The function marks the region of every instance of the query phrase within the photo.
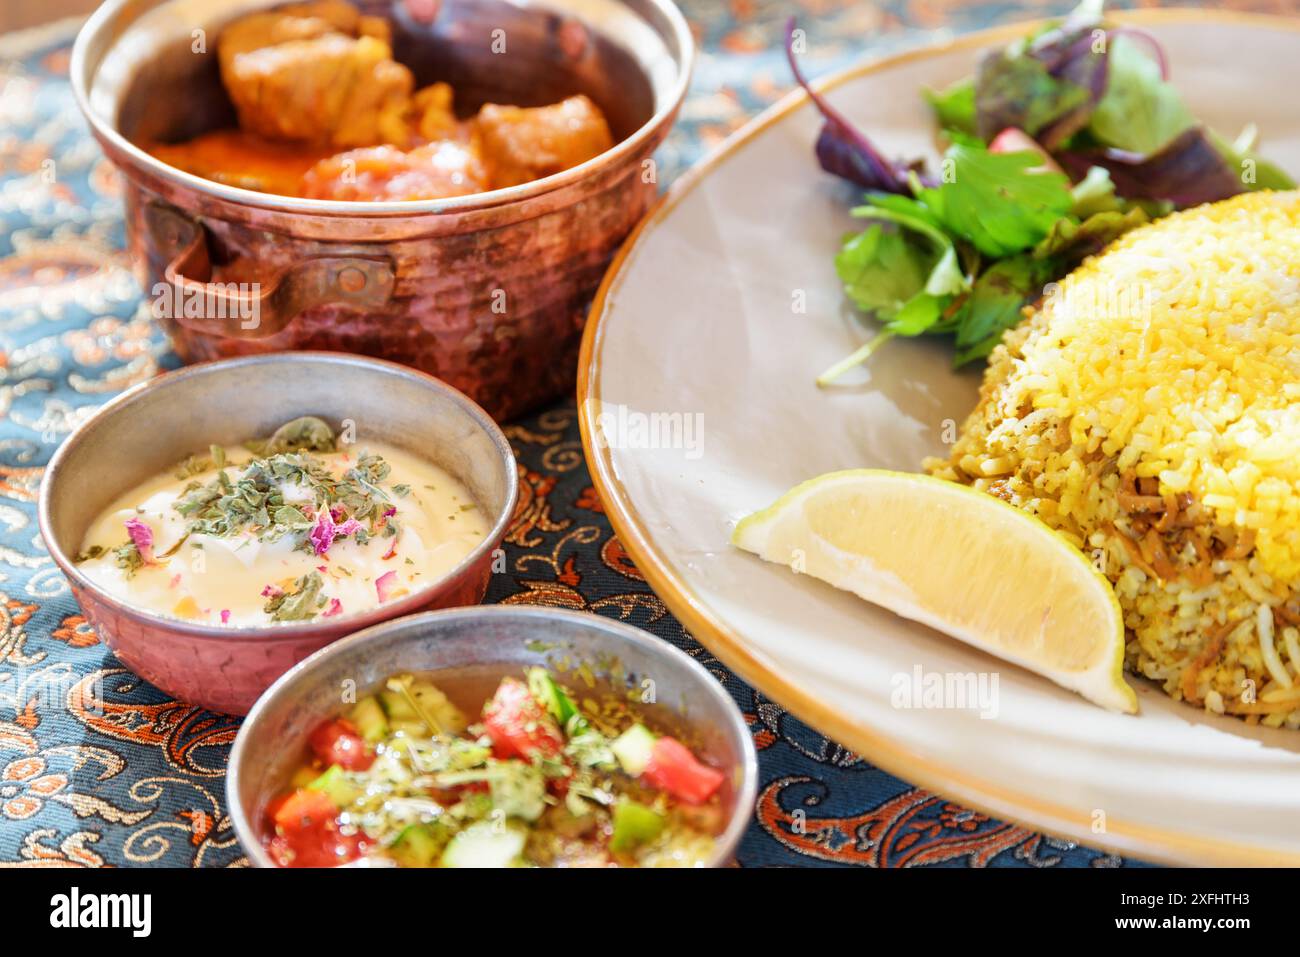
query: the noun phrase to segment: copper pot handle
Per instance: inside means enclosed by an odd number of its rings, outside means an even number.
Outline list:
[[[168,205],[151,204],[146,211],[147,227],[168,260],[163,272],[164,280],[152,291],[154,316],[170,318],[186,327],[206,334],[239,339],[265,338],[281,331],[301,312],[320,305],[339,304],[358,309],[382,308],[391,298],[396,278],[391,258],[386,253],[365,251],[355,255],[352,249],[310,257],[280,270],[266,281],[241,283],[214,281],[206,229],[201,224]]]

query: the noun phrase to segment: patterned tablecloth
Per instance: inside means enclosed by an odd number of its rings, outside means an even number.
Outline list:
[[[43,465],[59,442],[96,407],[119,391],[176,364],[142,302],[122,251],[122,219],[116,179],[78,116],[66,75],[74,23],[0,38],[0,483],[0,866],[235,866],[244,860],[225,813],[223,773],[239,721],[175,702],[122,668],[83,619],[37,534],[34,505]],[[760,796],[754,820],[738,852],[741,865],[1117,866],[1128,862],[983,815],[900,781],[821,735],[733,676],[683,629],[645,583],[610,528],[585,466],[572,403],[568,401],[507,427],[522,472],[521,509],[507,539],[509,574],[494,576],[487,600],[581,609],[630,621],[693,654],[723,682],[747,716],[760,757]],[[791,86],[776,40],[790,11],[799,12],[811,38],[810,72],[819,73],[859,58],[1011,19],[1063,11],[1069,4],[997,0],[781,0],[688,1],[683,4],[702,46],[691,97],[661,157],[661,169],[676,173]],[[1300,12],[1294,0],[1239,4],[1276,12]],[[89,709],[80,689],[100,689]]]

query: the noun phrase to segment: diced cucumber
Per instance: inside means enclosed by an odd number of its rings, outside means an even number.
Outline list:
[[[561,728],[565,728],[572,717],[577,714],[577,708],[573,702],[545,668],[541,667],[533,667],[527,671],[527,682],[531,694],[557,722]]]
[[[395,719],[390,722],[389,726],[391,733],[403,732],[409,736],[418,737],[425,737],[429,732],[426,725],[423,721],[416,719],[407,720],[405,719]]]
[[[412,824],[402,830],[394,843],[388,847],[388,854],[402,867],[434,867],[447,844],[446,828],[436,824]]]
[[[338,765],[332,765],[325,772],[306,785],[307,789],[324,792],[340,808],[348,807],[359,795],[362,790],[348,780],[345,771]]]
[[[639,776],[648,765],[654,745],[658,737],[643,725],[638,723],[629,728],[611,743],[610,747],[624,771],[634,777]]]
[[[390,722],[405,721],[418,721],[419,717],[415,709],[401,692],[386,689],[380,692],[378,697],[385,713]]]
[[[443,691],[430,682],[418,679],[411,687],[411,693],[423,709],[440,724],[442,733],[454,735],[461,733],[467,726],[468,722],[465,715],[450,700]]]
[[[408,722],[418,722],[427,727],[426,716],[438,725],[422,732],[418,731],[410,732],[429,734],[439,733],[457,734],[463,731],[468,723],[465,716],[435,684],[425,680],[410,680],[409,676],[400,676],[395,679],[390,679],[389,686],[379,694],[379,699],[392,726]],[[397,682],[408,682],[405,692],[394,686]]]
[[[526,842],[527,835],[524,829],[508,824],[487,820],[477,822],[456,834],[448,844],[442,855],[441,866],[455,868],[503,868],[518,864]]]
[[[622,800],[615,804],[612,812],[613,830],[610,842],[610,849],[616,852],[625,852],[641,844],[655,839],[663,830],[665,822],[663,816],[647,806],[631,800]]]
[[[377,743],[387,736],[389,729],[387,718],[378,700],[373,696],[368,696],[358,702],[351,711],[350,719],[365,740],[371,743]]]

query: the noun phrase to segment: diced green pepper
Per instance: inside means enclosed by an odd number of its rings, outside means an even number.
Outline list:
[[[373,696],[368,696],[358,702],[351,711],[350,719],[365,740],[373,744],[383,740],[389,732],[388,720],[378,700]]]
[[[352,803],[360,793],[360,789],[347,779],[346,772],[338,765],[333,765],[307,785],[307,789],[323,792],[340,808],[346,807]]]
[[[622,800],[615,804],[612,812],[613,824],[613,832],[610,843],[610,849],[616,852],[626,852],[642,844],[655,839],[663,830],[665,823],[663,816],[647,806],[631,800]]]
[[[611,743],[610,747],[624,771],[634,777],[639,776],[648,764],[657,736],[643,725],[638,723],[629,728]]]

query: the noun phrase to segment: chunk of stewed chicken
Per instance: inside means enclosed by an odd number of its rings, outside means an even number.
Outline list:
[[[385,142],[406,142],[410,135],[407,119],[414,83],[410,70],[393,60],[386,21],[361,15],[345,3],[323,2],[257,14],[236,21],[222,32],[217,51],[224,85],[235,106],[242,130],[265,137],[341,147],[365,146]]]
[[[596,156],[613,146],[613,141],[608,124],[598,107],[586,96],[578,95],[549,106],[530,108],[492,104],[483,105],[475,120],[475,136],[492,189],[521,184],[568,169]]]

